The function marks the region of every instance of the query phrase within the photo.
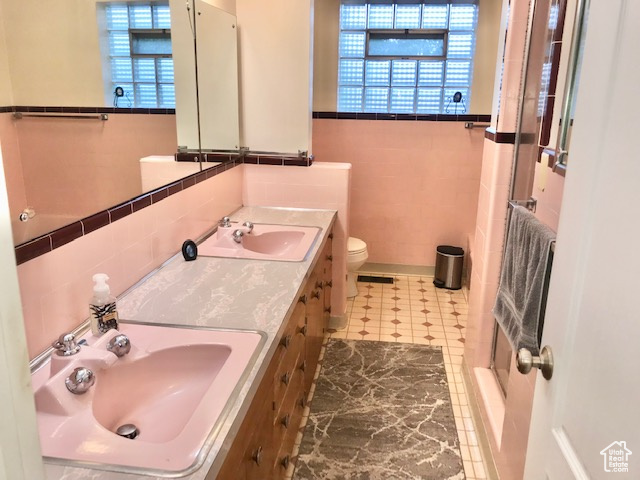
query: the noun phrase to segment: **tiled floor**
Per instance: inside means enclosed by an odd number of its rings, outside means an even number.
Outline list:
[[[467,480],[486,479],[485,469],[469,408],[461,371],[468,308],[466,289],[454,291],[434,288],[433,277],[387,274],[382,276],[395,279],[393,284],[358,282],[359,294],[348,302],[347,311],[349,318],[347,329],[331,333],[331,338],[343,338],[359,340],[373,340],[437,345],[442,347],[465,472]]]

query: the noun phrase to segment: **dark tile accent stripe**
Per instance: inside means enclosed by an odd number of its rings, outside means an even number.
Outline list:
[[[199,183],[207,179],[207,173],[206,171],[204,172],[200,172],[195,175],[195,182],[198,183]]]
[[[249,152],[249,153],[244,156],[243,162],[247,164],[278,166],[300,166],[307,167],[313,165],[313,156],[306,157],[294,156],[289,156],[285,155],[281,156],[273,155],[266,156]]]
[[[100,228],[109,224],[110,222],[110,217],[108,211],[103,211],[81,220],[83,226],[85,235]]]
[[[182,180],[169,185],[166,187],[168,196],[178,193],[183,190]]]
[[[284,166],[303,166],[305,167],[310,165],[309,160],[307,159],[285,159],[284,162]]]
[[[172,195],[223,172],[242,164],[243,162],[239,160],[216,166],[192,175],[181,180],[160,188],[150,193],[146,193],[114,207],[97,213],[25,243],[19,245],[15,247],[16,264],[19,265],[51,251],[74,240],[110,224],[144,208],[161,201]]]
[[[199,156],[197,152],[194,152],[184,153],[179,152],[175,154],[175,160],[179,162],[189,162],[194,163],[198,161]]]
[[[20,245],[15,248],[16,263],[19,265],[51,251],[52,250],[51,239],[50,235],[46,235]]]
[[[495,143],[508,144],[515,144],[516,135],[515,132],[496,132],[496,130],[490,127],[485,130],[485,138]]]
[[[51,238],[51,242],[52,250],[66,244],[84,235],[83,229],[83,225],[80,220],[69,225],[63,227],[54,231],[50,234]]]
[[[338,119],[361,120],[389,120],[393,121],[397,120],[406,121],[445,121],[449,122],[453,121],[478,122],[491,122],[491,114],[463,114],[459,115],[453,114],[401,114],[379,113],[340,112],[313,112],[312,117],[315,119]]]
[[[131,114],[144,114],[175,115],[175,109],[169,108],[127,108],[105,107],[89,107],[67,106],[24,106],[4,106],[0,107],[0,113],[12,112],[33,113],[75,113],[73,114],[84,113]]]
[[[125,217],[129,215],[133,212],[131,201],[124,204],[113,208],[108,210],[110,217],[110,222],[112,223]]]
[[[153,203],[154,204],[168,197],[169,193],[168,194],[168,189],[169,188],[165,187],[153,192],[150,195],[152,204]]]
[[[194,175],[187,177],[182,180],[182,188],[183,190],[192,186],[195,185],[195,175]]]
[[[283,158],[279,158],[263,157],[258,156],[258,164],[261,165],[276,165],[281,166],[285,163]]]
[[[136,212],[152,204],[152,199],[151,195],[147,194],[137,198],[137,199],[132,202],[132,212]]]

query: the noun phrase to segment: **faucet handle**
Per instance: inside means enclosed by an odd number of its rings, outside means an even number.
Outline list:
[[[242,239],[244,235],[244,233],[243,231],[238,229],[233,232],[232,237],[235,242],[239,244],[242,242]]]
[[[226,216],[219,221],[219,226],[222,227],[232,227],[230,217]]]
[[[75,354],[79,352],[81,348],[75,341],[75,334],[71,333],[65,333],[60,336],[58,340],[51,345],[56,350],[56,354],[60,356],[70,356]]]
[[[246,227],[248,230],[247,234],[248,233],[250,233],[253,231],[254,225],[253,223],[249,221],[246,221],[242,223],[242,226]]]
[[[95,382],[95,375],[91,370],[85,367],[77,367],[65,380],[65,384],[68,390],[72,393],[78,395],[86,393]]]
[[[129,339],[126,335],[120,334],[112,338],[108,343],[106,347],[108,351],[114,353],[117,357],[121,357],[129,353],[131,348],[131,344]]]

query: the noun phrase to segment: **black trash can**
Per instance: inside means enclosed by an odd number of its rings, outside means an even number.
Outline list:
[[[448,245],[439,245],[437,249],[434,282],[435,287],[456,290],[462,288],[462,273],[464,257],[464,251],[462,248]]]

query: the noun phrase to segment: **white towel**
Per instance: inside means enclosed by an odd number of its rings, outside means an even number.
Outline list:
[[[555,232],[541,222],[526,208],[515,206],[512,212],[498,292],[493,312],[515,352],[521,348],[527,348],[535,355],[539,354],[538,331],[543,293],[551,242],[555,240]]]

